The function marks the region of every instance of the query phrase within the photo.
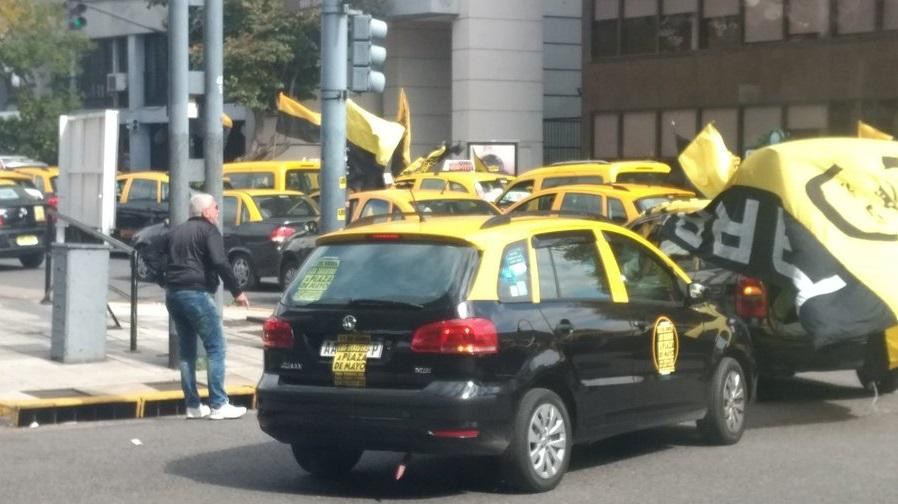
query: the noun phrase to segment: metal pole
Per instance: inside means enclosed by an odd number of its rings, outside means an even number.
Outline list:
[[[169,217],[172,227],[188,220],[188,200],[189,196],[188,173],[188,0],[169,0],[168,26],[169,40],[169,74],[170,78],[168,104],[170,192],[169,203]],[[169,317],[169,368],[174,369],[179,367],[177,336],[173,321]]]
[[[204,91],[205,95],[204,118],[204,191],[213,196],[220,209],[223,203],[223,127],[222,123],[223,107],[223,0],[205,0],[203,34],[204,32]],[[219,315],[223,312],[223,289],[219,287],[214,297]],[[217,224],[220,231],[222,230],[222,217],[220,213]]]
[[[322,0],[321,69],[322,121],[321,125],[322,137],[321,200],[322,205],[321,228],[322,232],[328,232],[343,228],[345,224],[346,173],[346,110],[348,21],[346,11],[347,7],[344,0]]]
[[[45,290],[43,299],[41,300],[41,304],[48,304],[52,301],[50,295],[51,289],[52,255],[52,244],[51,237],[54,233],[54,219],[53,215],[46,215],[47,223],[45,240]]]
[[[130,352],[137,352],[137,314],[138,292],[137,269],[137,250],[133,250],[130,255],[131,274],[130,297],[131,306],[130,321]]]

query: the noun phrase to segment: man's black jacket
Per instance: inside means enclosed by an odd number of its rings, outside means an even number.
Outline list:
[[[167,252],[167,264],[165,270],[165,285],[168,289],[179,290],[206,290],[213,293],[217,290],[220,276],[226,289],[236,298],[241,292],[233,273],[225,252],[222,235],[215,226],[202,217],[191,217],[188,221],[171,229],[161,240],[161,249]]]

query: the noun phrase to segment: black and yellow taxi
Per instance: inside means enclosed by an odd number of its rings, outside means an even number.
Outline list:
[[[0,178],[0,258],[17,258],[25,268],[36,268],[43,262],[44,254],[44,243],[46,232],[46,224],[45,203],[39,191],[32,187],[27,187],[10,178]]]
[[[352,470],[364,450],[499,456],[506,483],[523,491],[547,491],[558,484],[569,465],[572,445],[644,428],[693,420],[707,440],[723,444],[737,443],[743,433],[746,408],[754,392],[755,365],[745,329],[724,316],[679,267],[639,235],[607,221],[546,214],[450,217],[422,222],[412,219],[349,228],[321,236],[263,328],[264,371],[257,390],[260,429],[291,447],[299,466],[316,476],[334,476]]]

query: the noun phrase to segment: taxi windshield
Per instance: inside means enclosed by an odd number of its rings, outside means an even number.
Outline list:
[[[477,259],[477,252],[471,247],[444,243],[391,241],[327,245],[316,248],[304,263],[295,280],[285,293],[283,301],[288,305],[303,306],[311,304],[346,305],[352,304],[353,300],[380,301],[400,306],[404,303],[416,305],[453,304],[457,302],[464,283]],[[432,266],[439,263],[438,269]]]
[[[286,189],[302,192],[307,194],[319,190],[319,172],[312,170],[300,170],[296,169],[287,171],[286,176]]]
[[[283,217],[299,217],[314,216],[318,214],[317,209],[305,197],[294,195],[275,195],[271,196],[257,196],[252,198],[258,208],[263,219]]]
[[[488,203],[482,200],[466,199],[446,199],[442,200],[438,200],[418,201],[415,205],[417,211],[426,213],[456,215],[497,215],[498,211]]]

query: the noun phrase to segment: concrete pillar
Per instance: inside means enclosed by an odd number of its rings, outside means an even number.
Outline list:
[[[128,83],[128,117],[136,117],[136,111],[145,105],[145,40],[143,35],[129,35],[127,39],[128,65],[127,79]],[[131,119],[127,125],[129,133],[129,168],[133,171],[151,169],[150,152],[150,137],[149,124],[139,123],[135,120]]]
[[[452,139],[466,142],[505,141],[518,142],[516,167],[518,174],[543,163],[543,2],[536,0],[494,0],[487,2],[476,0],[459,0],[459,16],[452,25]]]

